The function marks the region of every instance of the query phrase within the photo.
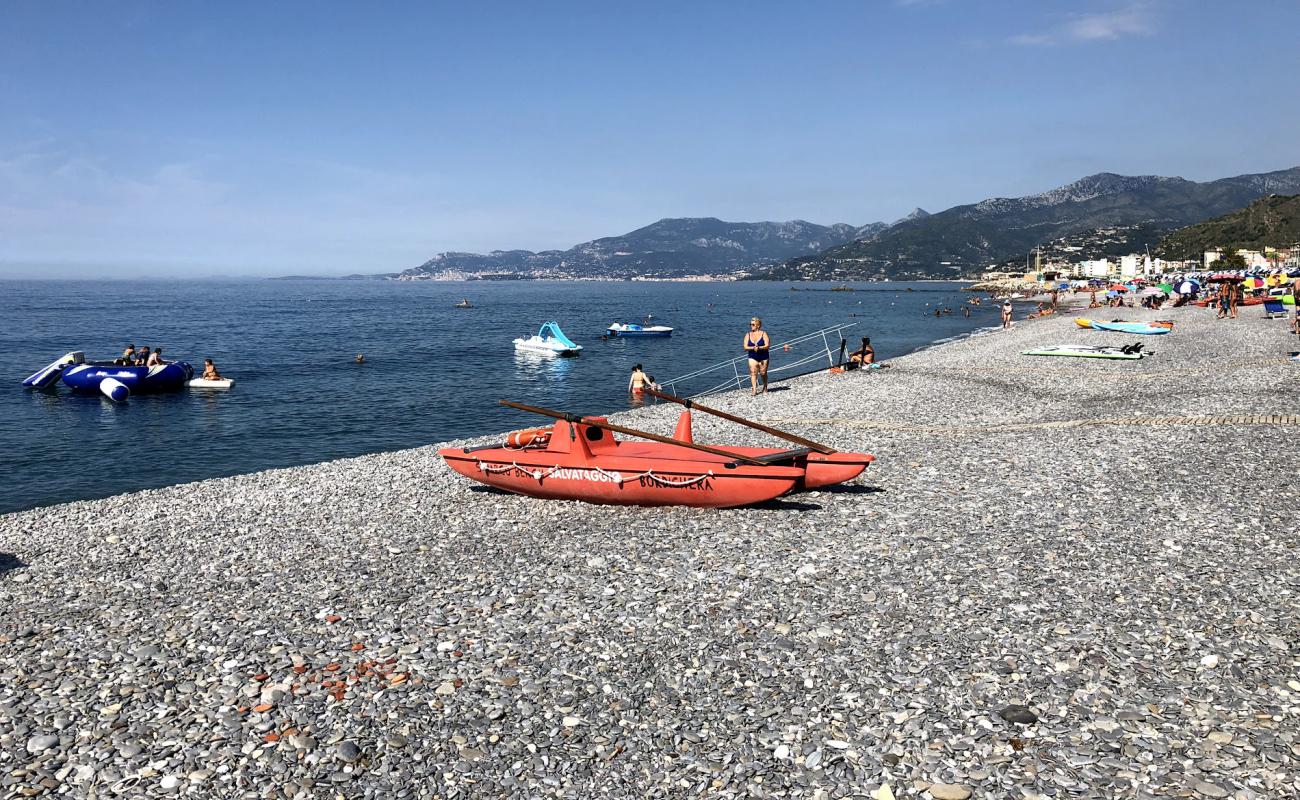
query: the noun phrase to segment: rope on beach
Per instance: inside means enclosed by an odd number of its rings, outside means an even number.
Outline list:
[[[872,429],[914,433],[943,433],[954,434],[1008,432],[1050,429],[1063,429],[1109,425],[1128,426],[1142,425],[1147,426],[1176,425],[1202,426],[1285,425],[1300,425],[1300,415],[1269,415],[1265,414],[1180,417],[1133,417],[1066,420],[974,426],[913,426],[887,422],[839,418],[802,418],[762,419],[767,424],[822,425]]]

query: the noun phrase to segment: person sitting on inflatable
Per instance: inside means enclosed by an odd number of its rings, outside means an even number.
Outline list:
[[[202,375],[202,380],[222,380],[222,377],[217,370],[211,358],[204,358],[204,371]]]

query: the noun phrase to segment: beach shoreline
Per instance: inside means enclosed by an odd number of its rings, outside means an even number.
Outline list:
[[[0,623],[0,786],[17,795],[113,793],[210,797],[415,796],[867,796],[888,784],[894,797],[1129,796],[1279,797],[1298,793],[1296,585],[1300,584],[1291,513],[1300,499],[1294,483],[1297,372],[1286,323],[1243,310],[1242,320],[1216,321],[1206,309],[1100,309],[1096,318],[1175,319],[1171,335],[1142,337],[1077,329],[1071,311],[915,351],[880,371],[807,375],[759,398],[738,392],[710,399],[710,405],[879,459],[853,484],[746,509],[634,508],[542,501],[490,492],[452,473],[435,458],[438,446],[486,443],[496,436],[217,479],[0,515],[0,596],[11,610]],[[1156,355],[1133,362],[1019,356],[1021,349],[1061,343],[1126,344],[1140,339]],[[611,415],[650,431],[671,430],[678,408],[657,405]],[[755,443],[747,430],[697,416],[698,441]]]

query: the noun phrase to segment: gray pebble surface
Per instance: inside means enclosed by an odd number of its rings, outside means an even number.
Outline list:
[[[1300,365],[1283,360],[1300,339],[1248,306],[1237,321],[1216,321],[1207,310],[1094,309],[1096,319],[1176,319],[1173,334],[1150,338],[1078,329],[1068,312],[900,357],[886,371],[806,376],[758,398],[735,392],[705,402],[879,459],[852,484],[745,509],[635,508],[536,500],[490,491],[449,471],[432,446],[0,515],[0,796],[294,798],[631,797],[1300,798],[1300,565],[1296,529],[1299,425],[1247,416],[1299,414]],[[1137,362],[1025,357],[1019,351],[1048,344],[1141,342],[1156,354]],[[696,414],[697,441],[761,444],[762,435]],[[615,415],[624,424],[669,433],[680,408],[657,406]]]

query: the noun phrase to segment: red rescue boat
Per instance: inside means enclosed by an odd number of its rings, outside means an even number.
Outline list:
[[[675,505],[726,508],[762,503],[793,491],[820,488],[849,480],[860,474],[875,457],[865,454],[821,452],[805,446],[787,450],[749,447],[718,447],[696,444],[692,438],[690,410],[683,412],[673,439],[613,425],[604,417],[579,417],[516,404],[509,405],[561,418],[550,428],[514,434],[501,446],[441,449],[438,453],[452,469],[476,481],[508,491],[539,498],[577,500],[594,503],[654,506]],[[618,440],[612,435],[616,431],[646,438],[652,441]]]

